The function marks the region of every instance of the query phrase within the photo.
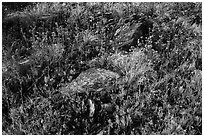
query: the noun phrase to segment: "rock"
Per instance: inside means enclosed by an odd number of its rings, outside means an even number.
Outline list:
[[[117,79],[121,76],[120,75],[114,72],[108,70],[96,68],[92,68],[87,70],[86,71],[81,73],[77,78],[70,83],[66,85],[67,86],[61,88],[60,91],[61,93],[69,96],[76,93],[85,93],[89,94],[90,91],[100,91],[104,89],[108,84],[108,83]]]

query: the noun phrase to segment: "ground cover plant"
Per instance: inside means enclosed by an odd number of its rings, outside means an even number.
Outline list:
[[[98,134],[109,135],[113,134],[128,135],[202,135],[202,3],[129,3],[125,2],[117,3],[101,3],[97,2],[77,3],[16,3],[2,2],[2,134],[15,135],[19,134],[34,135],[45,135]]]

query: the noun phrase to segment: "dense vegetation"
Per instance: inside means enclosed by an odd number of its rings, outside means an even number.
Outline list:
[[[2,76],[2,134],[99,134],[146,134],[150,135],[155,134],[202,134],[202,13],[202,3],[2,3]],[[110,104],[114,104],[114,108],[109,112],[95,112],[94,117],[90,117],[86,112],[87,106],[82,96],[78,94],[73,98],[62,94],[61,91],[63,87],[75,79],[83,72],[91,68],[99,68],[113,72],[121,76],[117,81],[106,81],[108,86],[104,86],[103,92],[99,92],[92,94],[92,99],[99,102],[103,99],[108,100]]]

